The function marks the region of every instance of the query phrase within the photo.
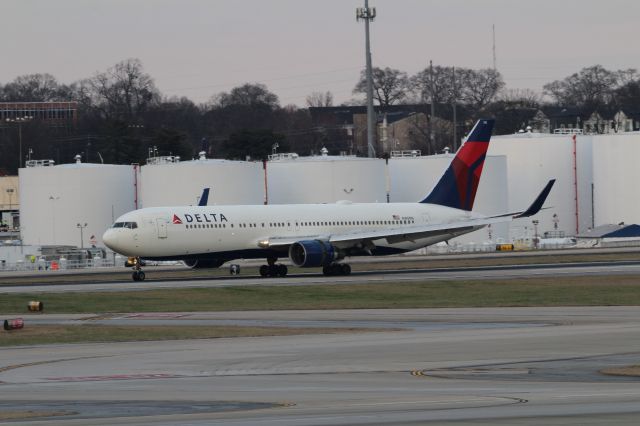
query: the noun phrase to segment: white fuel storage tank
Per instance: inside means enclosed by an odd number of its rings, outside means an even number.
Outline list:
[[[201,159],[190,161],[162,162],[158,164],[149,164],[141,167],[140,180],[140,193],[141,207],[154,207],[184,205],[193,205],[197,204],[204,188],[210,188],[208,204],[229,205],[246,205],[263,204],[265,187],[264,182],[264,172],[262,162],[233,161],[214,159]]]
[[[522,133],[513,135],[492,137],[488,155],[505,155],[507,163],[507,175],[509,211],[516,211],[526,209],[550,179],[557,180],[545,204],[546,209],[531,218],[516,220],[510,225],[510,236],[514,240],[532,238],[535,231],[542,237],[546,231],[550,237],[561,233],[569,237],[592,226],[592,213],[591,184],[593,180],[592,153],[592,135],[574,135],[562,135],[531,133]]]
[[[385,161],[381,159],[360,158],[349,156],[323,156],[301,157],[284,154],[272,158],[267,164],[267,187],[269,204],[320,203],[334,203],[341,200],[345,200],[353,202],[386,203],[386,180]]]
[[[129,165],[112,165],[76,163],[55,166],[49,161],[31,161],[33,166],[19,169],[21,237],[24,245],[65,245],[89,247],[94,239],[97,246],[102,246],[102,235],[118,216],[135,209],[135,174],[134,167]]]
[[[640,182],[640,168],[637,161],[640,157],[640,132],[625,134],[594,135],[593,152],[593,167],[594,218],[595,226],[610,224],[617,224],[621,222],[628,224],[640,224],[640,202],[638,186]]]

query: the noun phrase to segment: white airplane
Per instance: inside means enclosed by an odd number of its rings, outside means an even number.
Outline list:
[[[135,259],[132,277],[136,281],[145,280],[145,275],[141,268],[141,260],[181,260],[191,267],[218,267],[228,261],[241,258],[266,258],[267,264],[260,268],[261,276],[286,276],[288,267],[276,263],[277,259],[287,257],[298,267],[322,267],[324,275],[348,275],[352,268],[342,260],[351,256],[374,256],[396,254],[411,251],[459,236],[482,228],[488,225],[534,215],[541,209],[555,181],[550,181],[527,210],[490,216],[472,212],[473,205],[491,135],[494,120],[482,119],[477,122],[464,144],[460,148],[448,168],[430,193],[418,203],[362,203],[340,202],[332,204],[255,205],[211,206],[206,205],[145,208],[124,214],[104,234],[103,241],[113,251]]]

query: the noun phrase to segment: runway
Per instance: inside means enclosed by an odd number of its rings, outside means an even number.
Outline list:
[[[640,363],[640,307],[591,307],[587,308],[516,308],[369,310],[127,314],[94,318],[90,316],[40,315],[41,322],[101,321],[114,324],[156,321],[188,326],[194,323],[268,323],[282,325],[330,326],[389,328],[384,331],[339,334],[130,343],[51,345],[44,347],[7,348],[0,351],[0,412],[19,409],[28,400],[28,409],[61,415],[20,423],[38,425],[361,425],[435,424],[512,425],[557,424],[568,425],[636,424],[640,414],[640,378],[600,375],[600,369]]]
[[[425,280],[462,280],[513,279],[539,277],[640,274],[640,261],[607,261],[605,262],[591,262],[548,264],[533,264],[452,268],[414,269],[392,269],[368,272],[355,272],[348,276],[326,277],[316,271],[307,273],[290,275],[285,278],[262,278],[258,276],[219,276],[210,278],[176,279],[167,280],[162,278],[162,272],[147,268],[147,280],[143,282],[136,282],[125,280],[94,282],[83,281],[71,276],[68,281],[47,283],[44,276],[41,283],[27,284],[0,284],[0,293],[25,293],[95,291],[130,291],[150,289],[177,288],[226,287],[232,286],[283,285],[350,284],[384,282],[405,282]]]

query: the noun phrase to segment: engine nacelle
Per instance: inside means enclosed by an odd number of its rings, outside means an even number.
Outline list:
[[[333,246],[328,242],[317,240],[306,240],[296,242],[290,246],[289,252],[289,256],[293,264],[299,267],[316,267],[330,265],[337,257],[337,253]]]
[[[217,268],[224,264],[225,260],[216,258],[198,258],[192,259],[183,260],[186,266],[195,269],[213,268]]]

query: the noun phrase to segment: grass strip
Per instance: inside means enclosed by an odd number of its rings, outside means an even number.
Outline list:
[[[309,334],[324,334],[382,331],[378,329],[352,328],[310,328],[221,326],[117,326],[90,324],[74,325],[31,325],[27,323],[24,329],[0,332],[0,347],[13,346],[73,343],[119,342],[200,339],[241,337],[282,336]]]
[[[386,282],[367,284],[260,286],[148,290],[144,291],[112,292],[17,294],[5,294],[0,297],[0,312],[7,317],[13,314],[26,315],[26,306],[29,300],[38,300],[44,303],[46,313],[180,312],[300,309],[304,310],[331,309],[472,307],[547,306],[579,306],[640,305],[640,275],[609,277],[605,276],[537,278],[513,280],[444,281]]]

